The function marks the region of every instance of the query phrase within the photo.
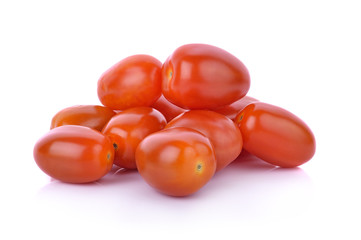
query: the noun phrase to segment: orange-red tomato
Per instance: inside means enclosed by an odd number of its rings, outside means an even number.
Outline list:
[[[75,183],[84,183],[96,181],[109,172],[113,164],[114,150],[113,146],[110,140],[98,131],[87,127],[74,125],[68,125],[55,128],[51,130],[45,135],[39,139],[34,148],[34,159],[41,170],[53,178],[64,182]]]
[[[210,45],[202,44],[188,44],[177,48],[168,58],[162,66],[162,91],[164,96],[171,102],[180,107],[187,109],[213,109],[230,104],[246,95],[250,86],[250,77],[247,69],[241,61],[231,54],[222,49]]]
[[[248,105],[238,114],[235,120],[241,131],[244,143],[244,149],[265,161],[277,166],[284,167],[296,167],[306,162],[311,159],[315,152],[315,139],[313,134],[309,127],[299,118],[290,112],[277,106],[261,102],[256,102]]]
[[[163,95],[151,106],[161,112],[165,117],[168,123],[170,121],[174,118],[187,110],[179,107],[169,102]]]
[[[103,74],[98,81],[98,96],[103,105],[117,110],[121,110],[134,107],[150,106],[161,96],[161,69],[162,63],[154,57],[147,55],[133,55],[122,60],[113,66],[104,73]]]
[[[211,179],[215,172],[216,165],[214,151],[209,139],[202,134],[194,130],[180,127],[176,128],[166,129],[152,134],[145,138],[139,145],[136,151],[136,162],[139,172],[145,181],[152,187],[165,194],[173,196],[185,196],[194,193],[202,187]]]
[[[50,129],[64,125],[79,125],[89,127],[101,131],[104,126],[115,114],[113,110],[107,107],[95,105],[76,105],[63,109],[53,116]]]
[[[162,114],[159,111],[149,107],[137,107],[124,110],[116,115],[107,123],[102,131],[103,134],[109,136],[115,148],[114,164],[127,169],[136,169],[135,156],[135,150],[139,143],[148,135],[159,130],[163,129],[166,124],[166,120]]]
[[[244,97],[240,99],[229,105],[219,108],[215,110],[214,111],[224,115],[226,116],[232,120],[234,120],[238,113],[243,110],[248,104],[259,101],[253,97],[245,96]]]
[[[209,138],[214,147],[217,165],[217,171],[221,170],[237,158],[241,151],[243,143],[242,138],[240,131],[234,122],[225,116],[215,112],[207,110],[190,110],[175,118],[166,125],[166,128],[179,127],[185,127],[190,128],[196,130],[200,132]]]

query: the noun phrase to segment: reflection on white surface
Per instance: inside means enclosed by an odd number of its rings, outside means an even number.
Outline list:
[[[246,154],[218,173],[214,177],[203,189],[191,196],[179,198],[162,195],[147,185],[136,171],[131,171],[115,168],[106,176],[98,182],[89,184],[69,184],[53,181],[41,188],[36,196],[36,200],[45,215],[71,215],[75,219],[84,219],[88,221],[92,218],[100,218],[106,221],[116,222],[123,225],[132,223],[143,224],[161,224],[200,222],[217,215],[216,221],[247,222],[252,221],[261,222],[275,219],[294,218],[305,210],[313,196],[312,182],[308,175],[300,168],[290,169],[284,169],[276,168],[250,155]]]

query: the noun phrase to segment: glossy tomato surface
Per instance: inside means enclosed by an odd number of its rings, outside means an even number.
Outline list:
[[[187,110],[179,107],[169,102],[163,95],[151,106],[161,112],[165,117],[168,123],[170,121],[174,118]]]
[[[213,111],[222,114],[226,116],[232,120],[234,120],[238,113],[243,110],[246,106],[250,104],[250,103],[257,102],[258,100],[252,97],[248,96],[244,96],[244,97],[240,99],[229,105],[219,108]]]
[[[171,102],[180,107],[187,109],[213,109],[230,104],[246,95],[250,86],[250,77],[247,69],[243,63],[236,57],[222,49],[210,45],[202,44],[188,44],[177,48],[168,58],[162,66],[162,91],[164,96]]]
[[[110,140],[98,131],[87,127],[74,125],[67,125],[58,127],[51,130],[36,142],[33,153],[35,160],[40,169],[52,178],[65,182],[74,183],[84,183],[96,181],[109,172],[113,164],[114,150],[113,146]]]
[[[89,127],[101,131],[104,126],[115,114],[113,110],[107,107],[95,105],[76,105],[63,109],[54,115],[51,122],[51,129],[57,127],[64,125],[79,125]]]
[[[152,133],[163,129],[166,124],[166,120],[162,114],[158,110],[148,107],[138,107],[136,108],[131,108],[123,111],[114,116],[106,125],[102,131],[103,134],[109,136],[115,148],[114,164],[127,169],[136,169],[135,156],[135,150],[139,143],[147,136]]]
[[[315,138],[310,128],[299,118],[290,112],[277,106],[261,102],[256,102],[248,105],[238,114],[235,120],[241,131],[244,143],[244,149],[265,161],[277,166],[284,167],[296,167],[306,162],[311,159],[315,152]]]
[[[98,81],[98,97],[102,104],[113,109],[120,110],[135,107],[150,106],[161,96],[161,69],[162,63],[154,57],[147,55],[134,55],[124,59],[117,63],[104,73],[103,74]]]
[[[241,134],[239,129],[234,122],[225,116],[215,112],[207,110],[190,110],[175,118],[166,125],[166,128],[181,127],[185,127],[190,128],[196,130],[200,132],[209,138],[214,148],[216,158],[217,166],[217,171],[221,170],[233,161],[241,152],[243,143]]]
[[[209,139],[200,133],[194,130],[180,127],[178,128],[165,129],[150,135],[143,140],[139,145],[136,152],[136,162],[138,167],[138,171],[148,184],[162,193],[173,196],[186,196],[196,192],[202,187],[211,179],[215,172],[216,166],[214,151]]]

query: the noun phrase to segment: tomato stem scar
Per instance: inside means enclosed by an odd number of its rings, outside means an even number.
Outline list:
[[[115,143],[113,143],[113,146],[116,151],[118,149],[118,145]]]
[[[198,163],[196,167],[196,169],[199,173],[202,169],[202,163]]]
[[[238,119],[237,122],[239,123],[243,118],[244,114],[242,113]]]
[[[170,81],[173,75],[173,72],[170,70],[168,76],[168,78]]]

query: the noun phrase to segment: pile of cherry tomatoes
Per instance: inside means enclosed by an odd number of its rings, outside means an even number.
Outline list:
[[[286,168],[299,166],[312,158],[315,151],[315,138],[309,127],[299,118],[290,112],[279,107],[262,102],[246,95],[250,87],[250,78],[248,70],[239,59],[222,49],[207,44],[189,44],[177,48],[164,63],[149,55],[134,55],[120,61],[103,73],[98,81],[97,94],[103,106],[91,105],[72,106],[58,112],[52,119],[51,130],[36,142],[34,149],[34,158],[40,169],[53,178],[67,183],[83,183],[97,181],[109,172],[114,164],[125,169],[135,169],[150,186],[165,194],[173,196],[185,196],[196,192],[209,181],[216,172],[222,170],[239,156],[242,149],[273,165]]]

